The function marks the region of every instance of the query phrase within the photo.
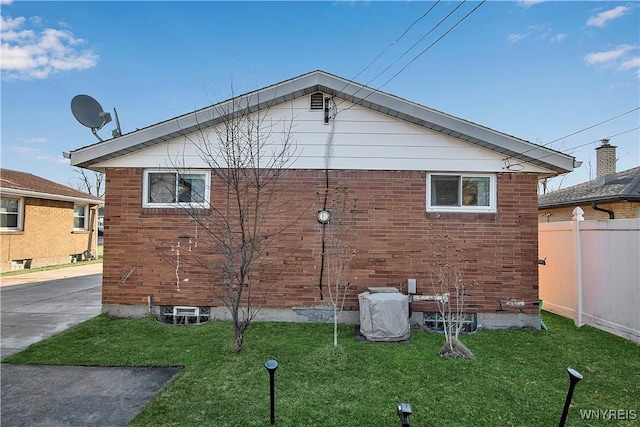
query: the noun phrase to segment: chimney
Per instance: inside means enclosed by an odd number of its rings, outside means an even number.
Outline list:
[[[601,146],[596,148],[596,178],[604,177],[605,176],[616,173],[616,146],[609,145],[609,139],[601,139]]]

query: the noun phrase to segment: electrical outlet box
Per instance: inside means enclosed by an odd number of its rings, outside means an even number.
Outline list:
[[[416,294],[416,279],[412,278],[408,278],[410,279],[407,279],[407,290],[408,294]]]

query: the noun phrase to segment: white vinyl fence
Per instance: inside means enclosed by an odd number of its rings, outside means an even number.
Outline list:
[[[546,265],[539,265],[539,295],[543,302],[543,309],[572,319],[578,327],[587,324],[640,343],[640,219],[598,220],[583,221],[580,208],[575,208],[573,221],[544,223],[539,224],[539,257],[546,260]]]

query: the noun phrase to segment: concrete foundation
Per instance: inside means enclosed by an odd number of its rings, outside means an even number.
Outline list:
[[[315,306],[313,307],[297,307],[290,310],[262,308],[254,321],[266,321],[312,323],[332,323],[332,310],[326,306]],[[490,330],[511,329],[541,329],[541,319],[539,315],[535,315],[519,313],[477,313],[478,329]],[[102,313],[113,317],[124,318],[140,318],[152,315],[156,317],[160,314],[160,307],[152,305],[150,313],[148,305],[131,305],[103,304]],[[360,324],[359,311],[343,311],[339,318],[339,323],[350,324]],[[231,320],[230,311],[225,307],[211,307],[211,319],[220,320]],[[424,325],[424,314],[420,312],[413,312],[410,321],[410,325]]]

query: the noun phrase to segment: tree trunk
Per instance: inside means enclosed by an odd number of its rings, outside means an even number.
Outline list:
[[[235,352],[239,352],[243,349],[244,330],[243,330],[235,325],[234,326],[234,350]]]
[[[448,339],[443,346],[440,351],[440,356],[447,359],[452,358],[456,358],[475,359],[475,355],[461,342],[456,338],[452,337],[449,341]]]

